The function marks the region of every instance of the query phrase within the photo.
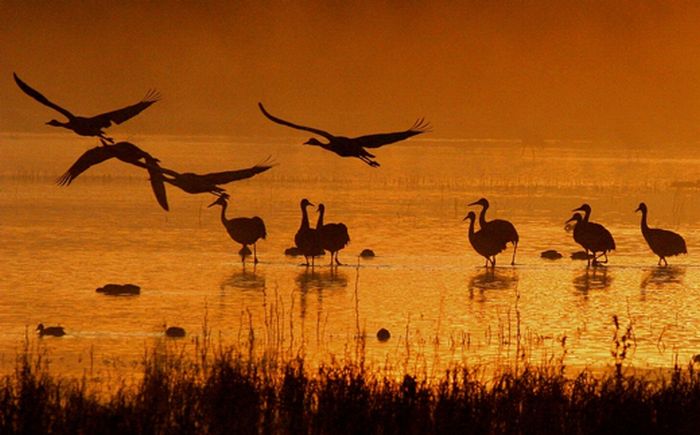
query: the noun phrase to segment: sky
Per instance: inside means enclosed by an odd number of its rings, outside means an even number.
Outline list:
[[[269,123],[257,110],[257,101],[262,101],[271,113],[289,120],[350,136],[409,128],[419,116],[432,121],[434,138],[566,139],[600,140],[634,144],[665,142],[695,143],[700,135],[700,3],[665,1],[466,1],[462,2],[376,1],[239,1],[235,2],[189,1],[60,1],[56,2],[0,0],[0,132],[53,132],[44,122],[60,115],[22,94],[12,79],[13,72],[54,101],[80,115],[93,115],[137,102],[152,87],[161,92],[162,100],[135,118],[109,131],[115,134],[215,135],[305,138],[309,135]]]

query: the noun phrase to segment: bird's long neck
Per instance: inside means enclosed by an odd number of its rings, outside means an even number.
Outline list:
[[[324,208],[320,208],[319,211],[319,216],[317,222],[316,228],[318,229],[322,227],[323,227],[324,223],[323,221],[324,219],[324,212],[325,212]]]
[[[469,239],[472,240],[472,237],[473,239],[475,233],[474,230],[474,219],[469,219],[470,223],[469,224]]]
[[[649,230],[648,224],[647,221],[647,210],[642,209],[641,212],[642,212],[641,225],[641,229],[643,233]]]
[[[483,205],[479,217],[479,223],[482,228],[484,228],[485,227],[487,223],[486,218],[486,212],[489,207],[489,205]]]
[[[221,220],[225,227],[228,221],[226,218],[226,210],[228,205],[227,202],[223,202],[221,205]]]
[[[308,229],[310,228],[307,211],[306,210],[306,206],[302,206],[301,208],[302,212],[302,219],[300,229]]]
[[[584,211],[584,214],[583,221],[587,223],[588,221],[589,223],[589,218],[592,210],[588,209]]]

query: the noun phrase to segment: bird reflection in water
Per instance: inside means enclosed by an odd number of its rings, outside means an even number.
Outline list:
[[[307,295],[312,291],[316,291],[318,302],[318,308],[319,314],[322,310],[323,296],[323,290],[343,289],[347,287],[348,279],[345,273],[331,266],[327,271],[320,272],[313,269],[306,269],[298,274],[295,280],[300,292],[300,310],[302,322],[306,316],[307,304]]]
[[[676,266],[659,266],[650,269],[645,272],[640,283],[640,288],[644,290],[648,288],[661,288],[668,285],[682,285],[686,271],[686,267]]]
[[[237,289],[248,290],[263,290],[266,284],[265,275],[257,272],[255,266],[252,270],[244,268],[240,271],[233,274],[220,283],[220,289],[224,290],[229,287]]]
[[[574,288],[585,295],[592,290],[604,290],[610,287],[614,277],[608,273],[608,269],[604,266],[590,269],[588,268],[574,276],[573,283]]]
[[[491,290],[514,290],[517,286],[519,280],[519,276],[517,270],[509,268],[507,269],[485,268],[480,270],[473,275],[470,280],[468,286],[470,299],[474,298],[475,291],[481,295],[480,301],[485,301],[485,292]]]

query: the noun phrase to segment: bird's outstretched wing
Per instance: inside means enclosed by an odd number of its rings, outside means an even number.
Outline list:
[[[226,184],[235,181],[249,178],[266,171],[275,166],[275,163],[271,162],[269,157],[265,161],[248,168],[199,175],[200,178],[208,183],[219,185]]]
[[[153,191],[158,203],[164,210],[169,211],[169,208],[165,186],[165,179],[163,175],[163,171],[161,171],[157,160],[153,159],[147,159],[147,170],[149,174],[149,180]]]
[[[160,94],[154,90],[149,90],[143,99],[139,102],[135,104],[119,109],[101,114],[91,118],[95,122],[102,128],[109,127],[113,123],[120,124],[135,116],[156,102],[160,100]]]
[[[39,92],[28,85],[19,78],[16,73],[13,73],[14,79],[21,90],[34,99],[39,102],[61,113],[70,119],[75,117],[72,113],[65,109],[52,102]]]
[[[89,150],[82,154],[74,164],[60,177],[55,181],[59,185],[70,185],[73,180],[88,169],[93,166],[111,158],[116,156],[110,147],[99,146]]]
[[[296,129],[308,131],[326,138],[332,140],[335,136],[325,131],[318,129],[310,127],[303,126],[286,121],[276,117],[267,112],[263,105],[259,102],[258,104],[261,111],[267,118],[276,123]]]
[[[412,127],[405,131],[389,133],[382,133],[362,136],[351,139],[359,145],[365,148],[377,148],[389,144],[403,140],[422,133],[429,132],[431,127],[430,124],[422,118],[416,121]]]

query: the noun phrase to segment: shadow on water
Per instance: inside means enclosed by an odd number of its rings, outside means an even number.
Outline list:
[[[586,296],[590,290],[604,290],[610,287],[614,278],[609,272],[607,267],[594,267],[592,268],[586,268],[577,274],[573,279],[573,284],[574,288]]]
[[[474,274],[470,279],[468,285],[470,299],[473,299],[476,291],[480,294],[480,301],[485,301],[485,292],[491,290],[499,291],[506,290],[514,290],[517,286],[519,280],[519,276],[517,270],[513,268],[483,268]]]
[[[229,277],[222,281],[220,285],[220,289],[223,290],[230,287],[231,288],[246,290],[261,290],[265,288],[266,283],[264,274],[257,272],[256,268],[250,269],[243,268],[242,270],[234,273]]]
[[[665,286],[675,284],[679,285],[683,283],[686,271],[686,268],[681,266],[670,266],[666,267],[658,266],[646,271],[643,275],[641,280],[640,287],[643,291],[649,288],[661,288]]]

